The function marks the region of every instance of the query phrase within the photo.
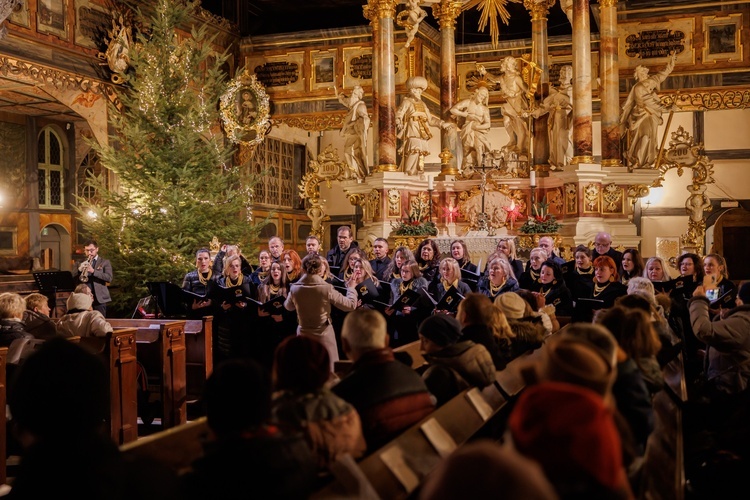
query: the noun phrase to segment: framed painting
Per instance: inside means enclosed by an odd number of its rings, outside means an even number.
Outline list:
[[[703,52],[703,62],[736,61],[743,61],[743,56],[741,39],[742,25],[742,13],[737,13],[722,17],[708,16],[703,18],[704,43]]]
[[[336,81],[336,61],[337,59],[335,50],[325,51],[316,51],[310,53],[311,78],[310,79],[310,90],[324,90],[334,88]]]
[[[37,31],[40,33],[52,34],[62,39],[67,39],[67,0],[43,0],[37,3]]]
[[[220,102],[220,111],[223,124],[226,134],[231,141],[245,146],[252,146],[261,143],[270,128],[270,101],[263,86],[257,79],[255,74],[250,74],[246,68],[242,73],[231,81],[226,92],[222,96]]]

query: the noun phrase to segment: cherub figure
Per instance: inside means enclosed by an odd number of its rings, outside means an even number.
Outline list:
[[[406,3],[407,8],[399,13],[396,19],[396,24],[404,28],[407,36],[407,40],[405,44],[405,48],[408,48],[411,44],[418,30],[419,24],[427,17],[427,12],[420,7],[421,0],[407,0]]]

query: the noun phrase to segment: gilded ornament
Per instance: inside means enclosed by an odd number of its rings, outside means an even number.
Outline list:
[[[339,180],[343,179],[343,173],[347,166],[339,157],[336,149],[330,144],[316,159],[309,162],[307,172],[303,177],[298,187],[299,197],[310,204],[307,214],[312,222],[311,234],[322,237],[322,222],[331,218],[324,211],[320,198],[320,183],[325,182],[330,189],[333,180]]]
[[[584,190],[584,212],[589,213],[598,213],[600,209],[600,184],[592,184],[585,185]]]
[[[401,192],[397,189],[389,189],[387,193],[388,203],[388,217],[401,217]]]
[[[599,0],[599,5],[602,7],[616,7],[618,3],[618,0]]]
[[[750,107],[750,90],[742,88],[732,89],[713,90],[663,95],[661,99],[662,106],[669,107],[676,106],[683,111],[714,110],[743,109]]]
[[[604,204],[603,213],[622,213],[623,209],[623,205],[624,189],[614,183],[610,183],[605,186],[602,192],[602,200]]]
[[[344,121],[345,113],[332,113],[323,115],[299,115],[279,117],[274,116],[274,122],[280,124],[285,124],[292,128],[298,128],[312,132],[318,132],[336,129],[340,129],[343,125]]]
[[[253,147],[261,143],[264,139],[271,126],[270,117],[270,104],[268,96],[263,86],[257,79],[255,74],[251,74],[247,68],[229,83],[227,90],[220,98],[220,111],[225,132],[231,142]]]
[[[455,27],[456,21],[462,10],[462,2],[453,0],[441,0],[441,2],[432,4],[432,10],[433,16],[439,23],[441,29],[451,29]]]

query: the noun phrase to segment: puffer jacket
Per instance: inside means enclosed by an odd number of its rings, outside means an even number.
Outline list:
[[[296,394],[284,391],[273,403],[272,416],[279,426],[303,432],[320,469],[325,469],[340,457],[348,453],[355,459],[360,457],[364,454],[366,447],[359,415],[354,407],[327,389],[322,389],[316,392],[305,394]]]
[[[495,366],[491,356],[485,347],[468,340],[464,340],[448,346],[439,351],[424,356],[428,366],[422,376],[428,388],[436,399],[439,407],[463,390],[470,387],[484,387],[492,383],[495,379]]]
[[[723,320],[717,317],[715,321],[709,320],[709,301],[704,297],[693,297],[689,302],[690,319],[693,331],[697,338],[707,345],[708,364],[707,379],[713,383],[716,389],[727,394],[735,394],[747,389],[750,379],[750,305],[742,305],[731,310]]]
[[[67,337],[75,336],[86,337],[92,336],[95,337],[103,337],[114,330],[112,326],[108,323],[103,315],[98,311],[86,311],[70,312],[62,317],[59,322],[57,328],[58,334]]]

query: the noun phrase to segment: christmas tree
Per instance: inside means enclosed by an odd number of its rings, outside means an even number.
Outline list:
[[[219,128],[218,100],[225,87],[226,76],[220,69],[228,56],[212,49],[206,26],[193,27],[189,38],[178,36],[177,27],[184,29],[196,21],[194,14],[199,2],[172,0],[158,0],[150,15],[136,14],[136,25],[141,28],[129,50],[130,66],[118,91],[119,105],[110,107],[109,118],[112,133],[108,145],[92,144],[103,166],[116,174],[116,187],[108,190],[98,178],[89,180],[98,193],[97,202],[78,208],[86,232],[96,239],[113,266],[118,291],[113,294],[114,306],[121,310],[132,310],[138,298],[147,295],[145,281],[171,281],[180,284],[185,273],[193,268],[195,250],[207,246],[214,236],[249,250],[260,228],[252,222],[251,204],[253,179],[241,175],[238,167],[232,164],[232,152]]]

